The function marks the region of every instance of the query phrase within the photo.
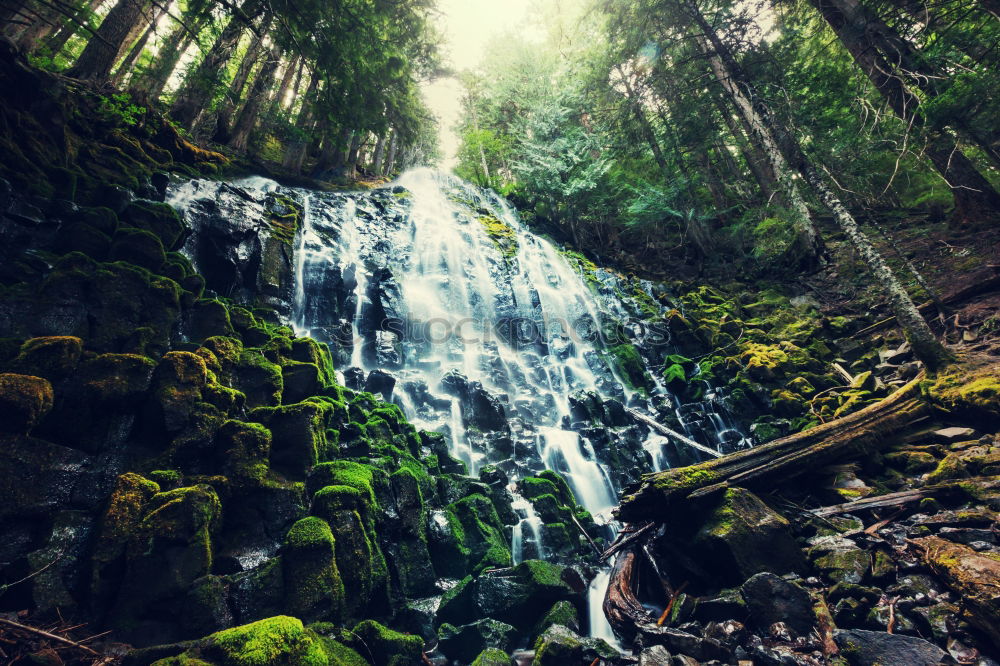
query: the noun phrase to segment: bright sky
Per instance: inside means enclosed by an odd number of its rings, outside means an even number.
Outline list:
[[[438,0],[438,8],[441,15],[439,27],[444,35],[444,54],[446,66],[456,71],[473,69],[481,62],[486,44],[494,37],[523,23],[533,0]],[[456,78],[437,79],[425,85],[423,90],[426,103],[439,119],[441,148],[444,156],[442,167],[447,170],[454,167],[458,141],[454,128],[460,116],[462,88]]]

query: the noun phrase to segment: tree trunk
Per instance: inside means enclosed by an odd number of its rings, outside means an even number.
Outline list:
[[[366,132],[362,130],[356,130],[352,139],[346,165],[349,171],[356,169],[357,163],[362,144],[365,138]]]
[[[283,108],[285,99],[289,91],[300,57],[297,53],[289,60],[285,69],[280,83],[270,101],[270,109],[272,112]]]
[[[641,101],[638,97],[627,75],[620,65],[615,67],[626,90],[627,100],[631,112],[638,124],[643,137],[650,149],[655,161],[665,175],[669,172],[669,167],[655,136],[653,129],[641,105]]]
[[[100,6],[104,0],[91,0],[80,4],[81,5],[75,12],[71,12],[71,18],[67,18],[56,32],[49,37],[43,46],[53,55],[58,54],[69,40],[81,30],[81,23],[87,23],[90,17]]]
[[[893,75],[894,67],[873,48],[864,32],[830,0],[810,0],[811,4],[819,11],[858,65],[896,114],[914,131],[927,137],[926,153],[935,168],[951,189],[955,205],[953,216],[958,223],[976,223],[984,218],[995,218],[1000,210],[1000,196],[959,148],[954,138],[946,132],[927,128],[919,108],[919,99],[907,89],[900,77]]]
[[[375,177],[381,176],[385,152],[386,140],[388,130],[379,135],[374,152],[374,158],[372,166],[372,170]]]
[[[267,91],[273,83],[280,59],[280,49],[275,45],[271,50],[269,55],[262,65],[255,79],[247,97],[247,101],[241,111],[233,128],[230,144],[235,150],[246,151],[251,134],[255,126],[260,112],[267,100]]]
[[[262,20],[258,28],[258,32],[251,35],[251,40],[246,50],[235,75],[221,104],[217,113],[216,126],[212,140],[223,145],[231,142],[238,109],[243,102],[243,94],[253,69],[261,61],[261,54],[264,48],[263,41],[263,36],[270,26],[272,18],[269,13]]]
[[[750,131],[750,135],[762,149],[793,215],[793,224],[797,234],[798,244],[794,251],[796,262],[806,267],[815,266],[823,254],[821,241],[812,220],[806,203],[795,182],[793,174],[784,155],[777,135],[771,125],[769,116],[764,109],[754,105],[742,88],[748,88],[741,72],[728,50],[691,0],[686,3],[692,16],[705,36],[697,36],[697,42],[709,61],[712,71]]]
[[[740,147],[741,153],[750,172],[761,191],[765,204],[775,203],[788,208],[788,204],[782,194],[780,186],[770,164],[765,156],[761,145],[749,139],[749,132],[744,132],[745,126],[741,127],[734,119],[731,112],[717,96],[713,95],[713,99],[725,124]]]
[[[107,80],[121,50],[128,37],[143,18],[150,4],[149,0],[119,0],[102,22],[96,33],[89,41],[77,61],[66,73],[70,76],[102,82]]]
[[[189,74],[178,91],[170,111],[170,116],[182,126],[190,130],[195,127],[200,116],[209,106],[219,88],[224,82],[226,67],[247,27],[241,16],[233,16],[229,21],[201,63]],[[247,16],[253,16],[260,0],[245,0],[241,6],[242,13]]]
[[[125,78],[132,72],[134,66],[155,30],[163,10],[161,6],[158,5],[153,8],[153,13],[150,24],[119,65],[111,80],[115,85],[120,87]]]
[[[979,5],[981,9],[991,14],[998,19],[1000,19],[1000,0],[978,0],[977,4]]]
[[[904,287],[899,281],[882,256],[871,243],[853,217],[829,188],[812,165],[803,161],[800,167],[803,175],[833,214],[838,224],[848,237],[870,270],[875,283],[883,288],[889,296],[891,308],[917,358],[933,371],[947,364],[953,357],[937,339]]]
[[[33,52],[37,46],[38,42],[54,31],[65,20],[65,16],[56,9],[36,2],[34,8],[31,12],[30,24],[24,27],[18,33],[15,42],[21,51],[28,53]],[[22,12],[21,20],[28,21],[27,12]]]
[[[393,172],[397,155],[398,145],[398,131],[393,130],[389,146],[388,157],[386,161],[385,168],[383,175],[388,176]]]
[[[312,124],[312,99],[318,87],[319,76],[312,76],[309,86],[305,93],[301,110],[296,121],[296,127],[298,138],[288,143],[283,158],[283,167],[296,173],[300,173],[307,153],[309,142],[306,136],[306,131]]]

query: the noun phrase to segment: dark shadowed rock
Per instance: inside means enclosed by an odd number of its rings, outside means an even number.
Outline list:
[[[794,583],[787,581],[772,573],[755,574],[741,586],[741,592],[747,605],[750,622],[759,628],[765,629],[776,622],[783,622],[800,635],[808,635],[815,622],[810,596],[806,590]]]
[[[894,664],[913,666],[936,666],[940,664],[952,664],[957,663],[945,651],[929,642],[916,637],[872,631],[855,629],[837,631],[834,635],[834,639],[842,654],[852,666],[872,666]]]

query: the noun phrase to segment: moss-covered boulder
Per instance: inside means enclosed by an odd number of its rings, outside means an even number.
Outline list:
[[[250,348],[241,350],[238,361],[232,370],[233,380],[233,387],[243,392],[246,396],[248,407],[280,405],[283,389],[283,375],[279,365],[268,360],[259,349]]]
[[[352,630],[351,634],[355,641],[352,646],[370,656],[373,666],[408,666],[421,663],[423,650],[423,640],[418,636],[396,632],[372,620],[365,620],[356,625]],[[366,650],[359,646],[366,646]]]
[[[554,625],[562,625],[574,631],[578,632],[580,628],[579,613],[576,607],[570,602],[563,600],[555,603],[542,618],[532,631],[533,635],[541,635],[550,627]]]
[[[177,625],[163,616],[165,610],[180,602],[195,581],[210,572],[213,559],[212,536],[221,521],[221,503],[214,489],[207,485],[196,485],[159,493],[150,498],[145,514],[130,536],[125,555],[125,571],[111,619],[129,641],[141,645],[176,639]]]
[[[35,376],[5,373],[0,375],[0,433],[13,434],[26,434],[52,409],[54,398],[53,389],[48,380]]]
[[[495,648],[488,648],[478,655],[470,666],[509,666],[511,660],[509,655],[502,650]]]
[[[353,649],[304,627],[301,619],[285,616],[277,616],[218,632],[193,643],[182,654],[153,661],[154,666],[363,666],[368,663]]]
[[[320,518],[311,515],[295,523],[286,537],[282,554],[282,560],[289,612],[308,621],[321,620],[337,621],[341,618],[344,604],[344,587],[336,561],[335,540],[328,524]]]
[[[202,391],[208,383],[208,371],[203,358],[191,352],[172,351],[163,356],[153,375],[153,391],[147,406],[147,417],[153,422],[146,424],[161,428],[168,433],[178,431],[188,424],[196,405],[202,399]]]
[[[157,364],[147,357],[136,354],[119,354],[107,353],[87,360],[82,363],[77,377],[88,397],[96,406],[126,408],[136,406],[145,395],[151,384],[152,378]]]
[[[707,517],[695,537],[692,545],[701,560],[705,562],[722,577],[725,584],[736,584],[757,573],[764,571],[780,574],[802,571],[806,565],[801,550],[792,535],[788,521],[771,509],[754,494],[742,488],[730,488]]]
[[[262,481],[268,473],[268,462],[272,439],[271,432],[261,424],[244,422],[236,420],[230,420],[225,422],[215,435],[214,446],[218,467],[226,477],[233,481],[239,482]]]
[[[121,219],[132,226],[155,235],[167,250],[178,250],[183,243],[189,230],[175,209],[169,204],[140,200],[130,202],[121,215]]]
[[[21,373],[42,377],[51,381],[55,381],[68,376],[75,371],[79,363],[83,349],[83,342],[80,338],[72,336],[49,336],[33,338],[23,344],[12,364],[13,369]]]
[[[130,263],[153,272],[158,272],[166,260],[166,256],[162,241],[152,233],[138,229],[123,227],[118,230],[113,238],[108,256],[110,260]]]
[[[215,299],[198,299],[188,312],[185,333],[190,341],[200,344],[208,338],[217,336],[224,337],[229,337],[233,335],[234,331],[226,305]]]
[[[601,639],[592,639],[582,637],[563,625],[553,625],[540,636],[535,643],[535,655],[531,666],[562,666],[570,664],[584,664],[601,661],[617,657],[619,653],[611,646]]]
[[[329,457],[328,442],[326,434],[326,422],[330,407],[326,402],[309,400],[294,404],[275,407],[258,407],[249,413],[248,418],[265,426],[272,432],[271,465],[280,472],[295,480],[305,480],[309,470],[321,460]]]
[[[448,507],[457,520],[448,524],[453,529],[459,526],[462,535],[455,534],[457,541],[469,550],[469,562],[472,571],[479,572],[491,567],[502,567],[509,566],[511,561],[510,549],[503,532],[503,527],[492,502],[486,496],[475,494],[455,502]]]

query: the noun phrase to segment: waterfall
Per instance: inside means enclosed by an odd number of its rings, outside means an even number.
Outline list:
[[[709,388],[697,403],[683,404],[663,385],[657,365],[673,350],[668,340],[644,333],[633,283],[610,271],[594,269],[582,274],[550,240],[532,233],[502,198],[432,169],[414,169],[389,186],[368,192],[334,193],[285,188],[257,176],[228,185],[196,180],[172,189],[171,202],[180,207],[199,233],[199,207],[230,211],[267,246],[274,241],[268,214],[290,199],[300,204],[300,222],[289,260],[295,283],[282,286],[256,278],[256,283],[300,335],[308,334],[331,344],[339,375],[350,388],[365,389],[374,373],[389,374],[396,383],[387,395],[417,428],[444,433],[452,456],[466,464],[469,474],[476,477],[485,465],[496,465],[511,481],[512,508],[517,520],[510,532],[513,560],[555,556],[544,542],[544,526],[532,503],[518,493],[517,481],[550,468],[566,480],[580,505],[592,514],[605,539],[613,538],[617,530],[610,514],[622,485],[644,473],[668,468],[673,460],[696,461],[700,455],[630,419],[625,407],[668,420],[689,438],[723,451],[751,445],[725,411],[724,401]],[[589,586],[589,619],[592,635],[615,641],[601,608],[610,572],[603,569]],[[218,258],[190,243],[184,251],[202,271]],[[612,354],[621,345],[633,351],[631,371]],[[252,278],[241,273],[226,297],[248,288]],[[632,386],[625,373],[642,372],[648,379],[644,388]],[[249,249],[248,234],[237,237]]]

